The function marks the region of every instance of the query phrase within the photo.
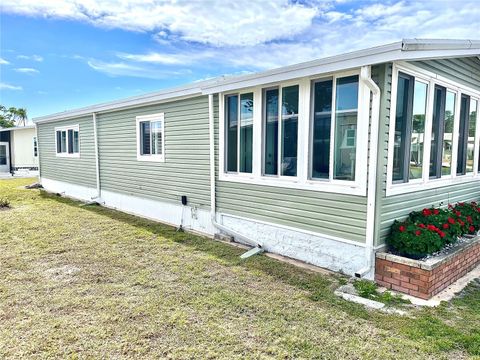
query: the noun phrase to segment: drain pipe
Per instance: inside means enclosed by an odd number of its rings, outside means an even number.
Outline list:
[[[376,83],[371,79],[371,66],[362,66],[360,74],[361,80],[369,89],[372,93],[372,111],[370,133],[370,142],[368,176],[367,199],[367,212],[366,235],[366,240],[365,253],[366,263],[365,267],[355,272],[355,277],[361,278],[365,276],[373,275],[374,261],[374,242],[376,197],[378,146],[380,111],[380,89]]]
[[[95,199],[99,199],[101,196],[100,178],[99,163],[99,158],[98,141],[97,126],[97,122],[96,113],[92,113],[93,126],[94,134],[94,146],[95,154],[96,176],[96,187],[97,193],[96,197],[93,197],[92,200]]]
[[[211,205],[210,203],[211,211],[211,221],[213,226],[221,231],[254,247],[254,248],[242,256],[242,258],[246,258],[248,253],[255,249],[249,256],[263,251],[262,244],[247,237],[221,224],[216,221],[216,187],[215,180],[216,182],[215,173],[215,148],[214,125],[213,93],[208,95],[209,113],[209,120],[210,164],[210,189]]]

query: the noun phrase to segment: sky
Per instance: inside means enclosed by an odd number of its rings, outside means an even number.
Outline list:
[[[0,5],[0,105],[26,108],[30,118],[173,87],[222,75],[237,75],[260,71],[411,38],[480,39],[480,0],[391,1],[309,0],[137,0],[133,1],[93,0],[1,0]]]

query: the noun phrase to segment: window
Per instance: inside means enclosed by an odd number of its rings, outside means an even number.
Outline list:
[[[477,104],[478,104],[477,100],[471,99],[470,100],[469,115],[468,119],[469,119],[467,135],[467,141],[466,172],[471,174],[474,170],[474,165],[475,143],[476,128],[477,108]]]
[[[299,85],[284,87],[270,89],[264,89],[264,157],[263,166],[265,175],[297,176],[298,127],[299,97]],[[279,113],[281,117],[279,122]]]
[[[72,157],[79,157],[80,153],[79,134],[79,125],[71,126],[57,128],[55,129],[56,133],[56,150],[57,156]],[[34,137],[34,156],[38,155],[37,139]]]
[[[457,175],[462,175],[466,174],[467,170],[467,157],[469,128],[468,123],[469,123],[470,103],[470,97],[466,95],[462,94],[461,98],[460,109],[459,139],[458,144],[457,172]]]
[[[226,107],[225,111],[226,127],[226,171],[231,172],[252,173],[253,143],[253,93],[240,94],[226,96]]]
[[[38,157],[38,148],[37,137],[33,137],[33,155],[34,157]]]
[[[312,164],[311,177],[315,179],[329,179],[330,155],[330,141],[331,133],[332,111],[332,100],[333,80],[318,81],[313,83],[313,104],[312,145]]]
[[[336,82],[335,109],[335,136],[334,179],[355,181],[356,153],[356,136],[358,108],[358,76],[349,76],[351,77],[338,78]]]
[[[136,119],[137,123],[137,160],[144,161],[164,161],[164,113],[150,115],[138,116]]]
[[[430,178],[438,178],[451,175],[452,152],[454,123],[455,105],[456,94],[442,86],[435,85],[434,92],[434,98],[432,126],[430,162],[430,167],[429,174]]]
[[[427,84],[403,73],[399,73],[398,77],[395,132],[394,141],[393,174],[393,181],[398,182],[408,182],[408,181],[422,178],[425,131],[426,109],[428,89]]]

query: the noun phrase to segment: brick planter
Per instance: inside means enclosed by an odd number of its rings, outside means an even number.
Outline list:
[[[375,279],[378,284],[387,288],[424,299],[428,299],[437,294],[480,264],[480,235],[465,241],[457,245],[444,254],[424,260],[414,260],[391,254],[382,252],[376,254]]]

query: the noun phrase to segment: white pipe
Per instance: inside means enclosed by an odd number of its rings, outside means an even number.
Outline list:
[[[380,89],[376,83],[371,79],[371,66],[362,66],[360,74],[361,81],[369,88],[373,95],[372,102],[370,133],[370,144],[369,155],[368,178],[367,203],[366,243],[365,250],[366,266],[354,273],[356,277],[362,277],[366,275],[373,275],[374,261],[374,243],[376,195],[377,173],[378,146],[380,111]]]
[[[93,124],[94,136],[94,144],[95,154],[96,174],[96,178],[97,194],[96,198],[100,198],[101,194],[100,180],[99,161],[98,141],[97,128],[97,124],[96,113],[92,113]]]
[[[216,228],[222,231],[255,247],[262,247],[261,244],[227,227],[222,224],[217,223],[216,218],[216,191],[215,184],[216,180],[215,175],[215,149],[214,126],[213,94],[208,94],[209,112],[209,130],[210,152],[210,181],[211,211],[211,217],[212,225]]]

